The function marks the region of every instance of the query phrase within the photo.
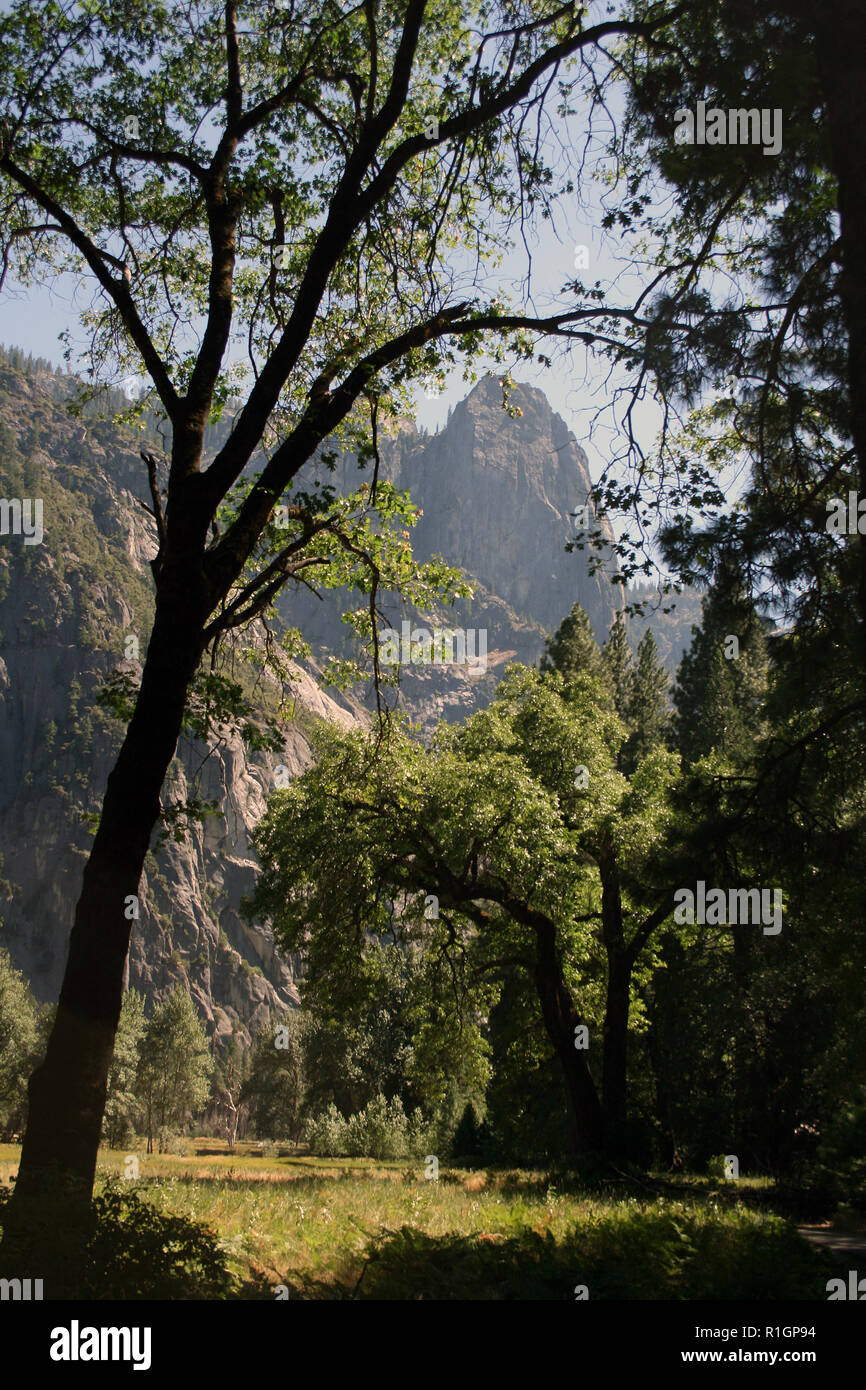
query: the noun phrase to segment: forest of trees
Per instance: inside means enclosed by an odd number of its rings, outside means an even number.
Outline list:
[[[792,713],[791,666],[796,639],[713,590],[669,701],[651,632],[633,656],[619,621],[601,652],[578,606],[551,641],[541,673],[512,666],[489,707],[422,748],[397,725],[374,741],[330,731],[321,736],[316,767],[274,798],[256,839],[264,867],[255,905],[271,917],[283,946],[306,951],[305,997],[342,1018],[371,995],[367,972],[385,941],[427,964],[436,1014],[417,1026],[425,1057],[455,1039],[488,1070],[488,1085],[471,1097],[486,1117],[487,1154],[528,1163],[587,1148],[644,1165],[701,1168],[717,1153],[736,1154],[743,1171],[836,1173],[840,1182],[862,1182],[864,1006],[851,981],[853,943],[841,957],[837,943],[862,904],[860,883],[838,873],[841,855],[862,853],[860,762],[853,751],[843,764],[803,761],[810,792],[778,781],[778,750]],[[676,925],[674,891],[700,880],[720,888],[779,885],[785,902],[782,932],[764,935],[759,923]],[[770,831],[756,835],[758,818],[770,819]]]
[[[444,724],[426,748],[394,718],[384,733],[320,731],[315,767],[273,797],[256,837],[264,871],[249,912],[270,917],[285,951],[303,951],[302,1009],[261,1029],[250,1052],[233,1043],[211,1054],[194,1006],[180,985],[147,1018],[138,992],[125,994],[106,1102],[104,1140],[117,1149],[141,1139],[161,1151],[185,1133],[306,1144],[315,1152],[534,1164],[594,1150],[635,1166],[704,1171],[720,1154],[736,1154],[744,1172],[768,1172],[853,1195],[861,1191],[866,1114],[862,1067],[866,1012],[861,995],[847,984],[853,962],[833,949],[858,903],[859,887],[832,882],[843,836],[855,863],[860,849],[858,764],[814,769],[810,797],[775,802],[776,834],[757,839],[747,797],[773,795],[760,786],[791,712],[790,669],[794,637],[713,589],[671,691],[650,629],[633,652],[621,617],[600,649],[578,604],[550,640],[540,669],[509,667],[490,706],[457,726]],[[46,1034],[26,982],[0,958],[0,1126],[21,1129],[26,1107],[26,1079]],[[700,878],[720,888],[780,884],[785,903],[782,933],[764,936],[759,924],[676,924],[673,893]]]

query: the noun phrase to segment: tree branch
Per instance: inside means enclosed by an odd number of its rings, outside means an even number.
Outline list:
[[[116,264],[116,258],[98,248],[67,212],[6,154],[0,158],[0,165],[21,188],[54,218],[71,242],[82,254],[99,282],[116,306],[127,329],[145,364],[169,418],[173,422],[177,419],[180,406],[180,399],[171,381],[166,368],[149,335],[136,309],[129,288],[123,279],[113,279],[105,263],[108,259]]]
[[[378,113],[363,126],[357,147],[348,160],[330,204],[327,219],[308,260],[288,324],[258,378],[238,418],[231,437],[208,469],[211,503],[215,507],[242,472],[260,439],[262,422],[269,417],[309,335],[330,275],[354,234],[395,185],[404,165],[432,144],[427,135],[412,136],[401,142],[363,192],[361,183],[377,151],[404,108],[426,0],[415,0],[408,6],[387,97]],[[529,93],[538,77],[582,49],[612,35],[649,35],[689,10],[688,0],[650,21],[601,24],[554,45],[527,67],[517,80],[486,101],[440,124],[438,142],[472,133],[500,115]]]

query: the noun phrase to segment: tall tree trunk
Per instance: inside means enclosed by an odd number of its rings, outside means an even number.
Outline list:
[[[630,1003],[631,961],[623,952],[611,952],[608,956],[608,974],[603,1045],[602,1096],[606,1147],[611,1153],[620,1150],[624,1143],[624,1133],[627,1114],[627,1046]]]
[[[575,1048],[575,1030],[581,1023],[563,975],[561,955],[556,942],[555,927],[551,922],[535,922],[537,948],[535,974],[536,986],[546,1030],[563,1068],[570,1108],[569,1149],[572,1153],[601,1151],[603,1142],[602,1111],[596,1087],[584,1051]]]
[[[602,882],[602,932],[607,958],[608,973],[603,1041],[602,1093],[606,1148],[611,1152],[620,1148],[623,1142],[627,1108],[627,1048],[632,958],[626,947],[623,926],[621,891],[618,866],[613,846],[608,842],[603,847],[599,856],[599,865]]]
[[[761,1095],[759,1068],[758,1091],[752,1087],[756,1041],[750,1017],[750,999],[753,964],[753,942],[748,929],[741,926],[732,926],[732,977],[735,1006],[733,1010],[732,1069],[733,1109],[731,1141],[732,1151],[742,1163],[751,1154],[753,1131],[751,1119],[753,1098]]]
[[[118,759],[108,779],[99,828],[84,873],[82,890],[76,908],[59,1005],[44,1060],[31,1077],[29,1088],[29,1115],[11,1213],[30,1199],[62,1195],[66,1201],[87,1206],[92,1191],[110,1066],[122,1000],[124,972],[133,917],[130,899],[136,896],[152,832],[159,815],[161,788],[179,738],[187,689],[201,654],[204,603],[196,601],[189,563],[173,565],[174,582],[168,573],[160,580],[156,614],[137,702]]]
[[[647,1038],[647,1048],[654,1082],[654,1107],[656,1120],[660,1162],[662,1167],[669,1170],[678,1170],[682,1168],[682,1161],[677,1149],[674,1125],[668,1064],[663,1047],[660,1041],[659,1002],[656,994],[653,999]]]
[[[837,180],[842,243],[840,293],[848,334],[848,379],[851,407],[851,429],[858,462],[858,498],[866,499],[866,254],[866,92],[866,7],[861,0],[823,0],[822,4],[805,6],[805,0],[796,0],[797,8],[804,12],[816,35],[822,89],[828,119],[832,167]],[[866,682],[866,535],[858,534],[861,637],[860,661]]]

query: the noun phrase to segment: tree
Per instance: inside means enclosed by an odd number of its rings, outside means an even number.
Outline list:
[[[769,673],[765,626],[749,602],[715,585],[702,602],[702,621],[700,627],[692,629],[692,643],[680,662],[673,697],[675,709],[674,728],[678,747],[687,765],[716,750],[731,759],[745,761],[754,751],[763,728]]]
[[[623,728],[612,711],[607,687],[580,668],[566,682],[558,671],[545,673],[511,666],[490,707],[473,715],[460,730],[442,728],[429,751],[412,743],[393,723],[374,745],[358,734],[324,731],[317,741],[318,764],[272,800],[254,838],[263,867],[252,904],[270,919],[284,949],[304,949],[312,972],[327,966],[348,979],[359,967],[367,935],[399,933],[399,940],[445,957],[454,971],[454,987],[468,992],[516,967],[533,983],[543,1025],[562,1070],[569,1104],[570,1150],[615,1150],[623,1143],[627,1090],[627,1038],[634,985],[651,961],[650,938],[672,913],[673,899],[661,854],[678,759],[656,748],[627,781],[615,766]],[[590,1036],[603,1060],[601,1096],[587,1058]],[[437,901],[437,920],[423,916],[432,894]]]
[[[667,430],[651,463],[634,451],[630,488],[619,477],[601,490],[639,519],[650,505],[665,522],[663,557],[679,578],[709,584],[712,609],[678,679],[676,726],[681,748],[694,773],[686,782],[695,849],[723,883],[740,874],[785,885],[789,898],[782,949],[773,960],[741,931],[721,950],[709,942],[658,982],[672,1010],[666,1045],[689,1058],[676,1085],[680,1117],[690,1106],[700,1056],[736,1140],[764,1162],[791,1151],[796,1122],[814,1130],[825,1105],[810,1077],[835,1071],[815,1058],[830,1035],[847,1058],[863,1023],[855,1008],[829,1026],[827,980],[848,1000],[862,947],[850,868],[863,827],[857,783],[862,783],[866,657],[866,537],[852,527],[835,534],[829,524],[836,499],[866,493],[866,397],[862,182],[853,171],[863,152],[862,99],[866,16],[861,5],[810,6],[791,0],[754,7],[725,0],[678,29],[679,56],[645,50],[624,63],[629,89],[627,179],[642,234],[663,233],[646,306],[655,328],[645,339],[645,368],[667,403],[666,425],[686,409],[685,427]],[[756,107],[784,113],[783,148],[770,158],[754,143],[723,147],[671,140],[675,114],[700,102],[729,111]],[[679,211],[662,225],[642,200],[660,180]],[[690,1032],[680,1000],[692,996],[700,979],[713,1001]],[[719,480],[734,465],[746,482],[735,502],[727,506]],[[799,977],[800,1028],[812,1039],[805,1059],[792,1025]],[[746,642],[740,619],[751,612],[759,636]],[[832,938],[839,954],[833,968],[824,949]],[[737,636],[740,652],[723,650],[729,636]],[[710,1011],[723,1026],[706,1028]]]
[[[497,6],[467,34],[463,10],[451,0],[411,0],[400,13],[370,4],[345,10],[332,0],[300,0],[289,11],[250,5],[250,30],[241,26],[237,2],[77,8],[26,0],[0,16],[2,133],[0,207],[5,261],[27,278],[67,269],[92,277],[99,295],[88,317],[96,371],[144,371],[171,431],[170,460],[146,454],[154,533],[155,614],[138,687],[122,680],[114,693],[127,725],[83,878],[56,1020],[44,1061],[31,1080],[29,1117],[13,1207],[62,1188],[86,1206],[92,1186],[135,898],[152,832],[161,812],[176,819],[184,808],[161,807],[160,791],[185,719],[201,735],[236,708],[236,688],[213,668],[195,684],[200,663],[245,624],[266,614],[282,586],[324,577],[366,595],[357,620],[377,667],[376,595],[390,586],[407,598],[430,598],[432,577],[415,582],[398,533],[389,545],[369,507],[395,500],[381,488],[342,504],[326,490],[312,496],[290,489],[304,463],[338,430],[374,461],[377,425],[405,401],[409,383],[435,373],[460,344],[471,354],[492,338],[529,355],[534,335],[591,342],[610,322],[590,295],[542,319],[459,294],[470,283],[450,245],[476,245],[481,262],[508,242],[512,223],[549,207],[551,178],[535,131],[548,96],[564,105],[593,58],[611,72],[606,44],[630,34],[654,42],[686,4],[584,26],[583,4]],[[234,349],[240,339],[248,346],[251,382],[227,440],[205,468],[203,432],[238,388]],[[260,447],[266,456],[257,476],[249,468]]]
[[[0,1130],[19,1131],[25,1116],[27,1104],[26,1083],[28,1074],[38,1054],[39,1035],[37,1006],[25,977],[12,966],[11,959],[5,948],[0,948]]]
[[[136,1090],[136,1079],[139,1063],[139,1055],[145,1033],[146,1021],[143,995],[135,990],[129,990],[124,995],[108,1082],[104,1122],[105,1139],[110,1148],[120,1148],[127,1140],[128,1133],[134,1129],[140,1113],[140,1103]]]
[[[636,667],[630,693],[629,712],[632,731],[628,744],[628,757],[631,765],[638,763],[656,746],[664,745],[669,723],[668,697],[669,678],[659,658],[657,645],[651,628],[648,628],[638,646]]]
[[[393,920],[389,914],[389,929],[384,938],[371,933],[349,971],[341,944],[324,934],[306,955],[304,973],[299,982],[303,1010],[285,1023],[288,1052],[277,1051],[275,1060],[266,1041],[256,1048],[256,1066],[249,1085],[263,1091],[263,1104],[272,1085],[285,1084],[293,1094],[300,1083],[293,1073],[302,1071],[304,1114],[317,1117],[332,1105],[346,1116],[359,1113],[376,1097],[399,1098],[407,1114],[420,1107],[430,1119],[440,1115],[452,1085],[463,1094],[482,1092],[487,1078],[486,1049],[476,1018],[485,1001],[481,989],[465,993],[455,988],[454,965],[437,942],[418,940],[407,951],[401,941],[388,940]],[[287,1066],[293,1076],[282,1079]]]
[[[248,1060],[240,1048],[236,1037],[232,1035],[215,1064],[212,1079],[212,1096],[229,1149],[234,1151],[239,1135],[243,1138],[249,1113],[249,1106],[245,1091]]]
[[[618,716],[627,723],[631,716],[632,692],[634,681],[634,660],[626,632],[625,615],[621,611],[615,617],[602,653],[609,680],[613,689],[615,706]]]
[[[623,826],[603,820],[591,844],[601,880],[601,933],[607,960],[603,1054],[604,1142],[609,1149],[625,1142],[627,1081],[627,1041],[633,977],[638,958],[653,933],[669,913],[663,892],[654,910],[636,926],[630,940],[626,936],[623,885],[627,861],[619,835]],[[660,669],[652,636],[648,631],[638,649],[643,651],[643,682],[639,688],[640,667],[630,671],[624,616],[615,618],[600,670],[606,675],[618,713],[621,700],[623,712],[615,767],[628,776],[636,793],[631,807],[626,799],[622,808],[640,812],[633,829],[642,823],[643,834],[650,829],[646,816],[657,819],[657,831],[668,821],[666,795],[675,774],[673,764],[666,766],[657,729]],[[569,638],[558,640],[552,652],[555,667],[566,677],[573,666],[574,632],[580,632],[580,646],[587,648],[588,620],[581,623],[577,604],[562,627],[569,623]],[[638,883],[638,901],[646,895],[639,852],[630,871],[633,884]],[[591,668],[591,656],[581,658]],[[649,791],[649,802],[641,804]]]
[[[242,1090],[242,1098],[249,1105],[256,1134],[259,1138],[286,1139],[296,1143],[301,1136],[303,1124],[302,1112],[304,1099],[303,1016],[297,1011],[286,1015],[280,1024],[271,1023],[256,1037],[248,1074]]]
[[[605,677],[605,667],[587,614],[579,602],[575,603],[551,639],[547,639],[541,665],[543,671],[558,670],[567,680],[579,674],[586,674],[603,681]]]
[[[343,976],[327,957],[314,956],[299,986],[306,1020],[303,1043],[309,1113],[318,1113],[333,1101],[344,1116],[360,1112],[377,1093],[389,1099],[405,1088],[413,1057],[409,1002],[413,964],[396,945],[373,941],[349,976]]]
[[[535,984],[526,968],[502,966],[500,995],[490,1012],[491,1079],[486,1091],[488,1138],[487,1157],[524,1166],[552,1164],[567,1150],[570,1124],[569,1103],[564,1073],[545,1026]],[[599,1074],[601,1063],[598,1029],[590,1032],[587,1057],[593,1077]]]
[[[453,1153],[455,1158],[463,1162],[478,1159],[482,1153],[482,1127],[476,1108],[471,1102],[467,1102],[454,1133],[452,1144]]]
[[[742,1165],[803,1177],[803,1156],[822,1142],[863,1084],[863,933],[851,926],[863,918],[863,886],[850,869],[863,855],[862,730],[837,718],[826,720],[820,739],[814,737],[814,709],[839,709],[858,683],[856,644],[839,641],[839,620],[767,636],[758,617],[732,624],[730,598],[712,590],[705,601],[704,621],[681,665],[677,689],[678,727],[687,769],[679,794],[690,855],[704,879],[725,887],[746,883],[779,885],[785,894],[782,934],[765,942],[742,925],[702,933],[689,943],[668,937],[663,948],[664,965],[648,988],[649,1050],[660,1123],[667,1134],[667,1158],[679,1151],[690,1166],[720,1152],[737,1152]],[[737,660],[716,659],[732,625],[742,637]]]
[[[144,1032],[136,1081],[136,1091],[144,1109],[147,1134],[147,1153],[153,1153],[154,1132],[158,1138],[160,1151],[171,1128],[184,1122],[190,1114],[199,1111],[206,1101],[212,1067],[206,1034],[197,1017],[193,1002],[180,984],[174,986],[165,1001],[155,1007]]]

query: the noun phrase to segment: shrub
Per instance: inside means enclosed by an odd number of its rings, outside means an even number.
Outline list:
[[[130,1191],[122,1191],[110,1183],[103,1194],[93,1201],[94,1225],[88,1248],[89,1278],[96,1286],[91,1296],[134,1299],[199,1298],[225,1297],[231,1290],[232,1279],[214,1231],[183,1216],[165,1215]]]
[[[707,1220],[707,1213],[690,1205],[626,1202],[558,1235],[521,1224],[508,1232],[434,1235],[405,1225],[397,1231],[384,1231],[367,1244],[364,1283],[350,1296],[375,1300],[550,1300],[574,1302],[577,1284],[586,1285],[591,1300],[824,1300],[829,1266],[825,1253],[814,1250],[784,1221],[739,1209]]]
[[[388,1101],[380,1094],[373,1097],[363,1109],[347,1119],[342,1117],[334,1104],[308,1125],[307,1140],[311,1152],[324,1156],[368,1157],[383,1160],[419,1156],[426,1152],[427,1130],[420,1109],[407,1117],[399,1096]]]
[[[378,1159],[395,1159],[407,1156],[409,1147],[408,1121],[398,1096],[387,1103],[382,1095],[378,1095],[372,1099],[357,1118],[360,1122],[362,1151]]]
[[[186,1157],[195,1156],[195,1145],[191,1140],[171,1132],[161,1132],[159,1138],[159,1149],[161,1153],[177,1156]]]
[[[714,1155],[707,1161],[707,1172],[708,1176],[718,1179],[724,1179],[726,1176],[726,1155]]]
[[[345,1151],[345,1134],[346,1122],[332,1101],[322,1114],[307,1124],[306,1139],[312,1153],[325,1157],[336,1157]]]
[[[133,1188],[112,1181],[94,1200],[82,1223],[72,1228],[47,1209],[31,1214],[26,1229],[16,1231],[12,1248],[4,1253],[13,1266],[28,1258],[28,1252],[39,1251],[38,1267],[45,1270],[45,1291],[47,1298],[122,1299],[198,1299],[225,1298],[235,1291],[235,1284],[214,1231],[184,1216],[165,1214],[140,1197]],[[0,1221],[9,1193],[0,1193]]]

